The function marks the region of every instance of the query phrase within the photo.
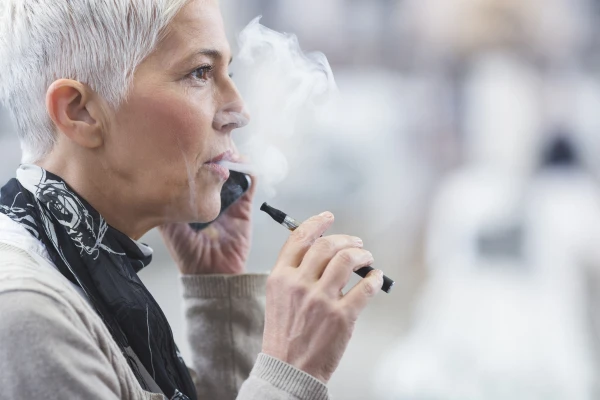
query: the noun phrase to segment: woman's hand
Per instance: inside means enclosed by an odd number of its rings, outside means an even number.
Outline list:
[[[383,282],[382,272],[377,270],[372,271],[344,296],[342,290],[348,282],[353,271],[371,264],[373,260],[371,253],[363,249],[361,240],[352,236],[340,235],[320,237],[333,223],[333,215],[325,213],[308,220],[293,232],[281,251],[277,262],[267,282],[267,297],[265,327],[263,341],[263,352],[282,361],[286,362],[326,383],[337,367],[351,337],[357,318],[370,299],[379,292]]]
[[[240,274],[245,271],[245,267],[251,244],[251,208],[256,186],[253,178],[253,183],[248,191],[237,201],[232,205],[215,221],[204,230],[196,231],[186,223],[176,223],[163,225],[159,229],[168,249],[171,253],[182,274],[187,275],[210,274]]]

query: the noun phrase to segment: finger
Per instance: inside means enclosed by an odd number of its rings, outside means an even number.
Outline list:
[[[380,270],[373,270],[368,274],[366,278],[361,279],[340,301],[342,307],[346,309],[351,319],[356,320],[368,303],[380,290],[383,284],[383,272]]]
[[[319,279],[330,262],[340,251],[349,248],[358,248],[362,247],[362,240],[356,237],[345,235],[332,235],[318,238],[306,253],[299,267],[303,274],[314,279]]]
[[[325,212],[317,216],[314,216],[301,224],[290,236],[282,248],[278,260],[278,265],[291,266],[295,267],[299,266],[306,253],[312,244],[331,226],[334,221],[334,216],[329,212]]]
[[[323,286],[324,290],[333,295],[338,296],[340,292],[347,284],[350,279],[351,274],[355,271],[363,267],[373,264],[374,261],[373,256],[370,252],[361,248],[348,248],[338,252],[324,270],[318,284]]]

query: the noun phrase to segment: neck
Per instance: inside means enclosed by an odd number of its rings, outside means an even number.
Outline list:
[[[95,210],[99,212],[109,225],[135,240],[139,239],[151,229],[167,222],[150,211],[154,208],[148,204],[144,204],[144,199],[139,199],[135,183],[127,174],[119,173],[109,168],[94,157],[88,157],[84,162],[81,158],[73,157],[73,153],[68,157],[64,155],[52,154],[35,164],[60,177],[81,197],[87,201]]]

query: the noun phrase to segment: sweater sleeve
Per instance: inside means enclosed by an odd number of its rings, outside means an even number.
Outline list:
[[[264,326],[265,296],[266,274],[246,274],[244,275],[212,275],[182,276],[185,312],[188,336],[192,351],[192,361],[196,374],[196,384],[199,399],[240,400],[329,400],[329,395],[325,385],[313,377],[281,361],[260,353]]]
[[[121,399],[119,381],[109,361],[72,311],[50,297],[33,291],[9,291],[0,294],[0,388],[0,400],[19,399],[63,399],[116,400]]]

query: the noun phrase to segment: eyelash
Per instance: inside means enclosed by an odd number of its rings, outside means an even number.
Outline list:
[[[214,68],[210,65],[204,65],[194,70],[190,75],[190,77],[197,80],[206,81],[209,79],[205,76],[212,71],[213,69]],[[197,76],[197,73],[200,73],[205,78],[199,77]]]
[[[190,77],[197,80],[203,81],[207,81],[209,79],[206,75],[212,71],[213,70],[213,66],[209,65],[205,65],[196,69],[190,73]],[[234,74],[229,72],[228,76],[233,79]],[[199,77],[196,75],[200,74],[200,76],[205,76],[203,77]]]

